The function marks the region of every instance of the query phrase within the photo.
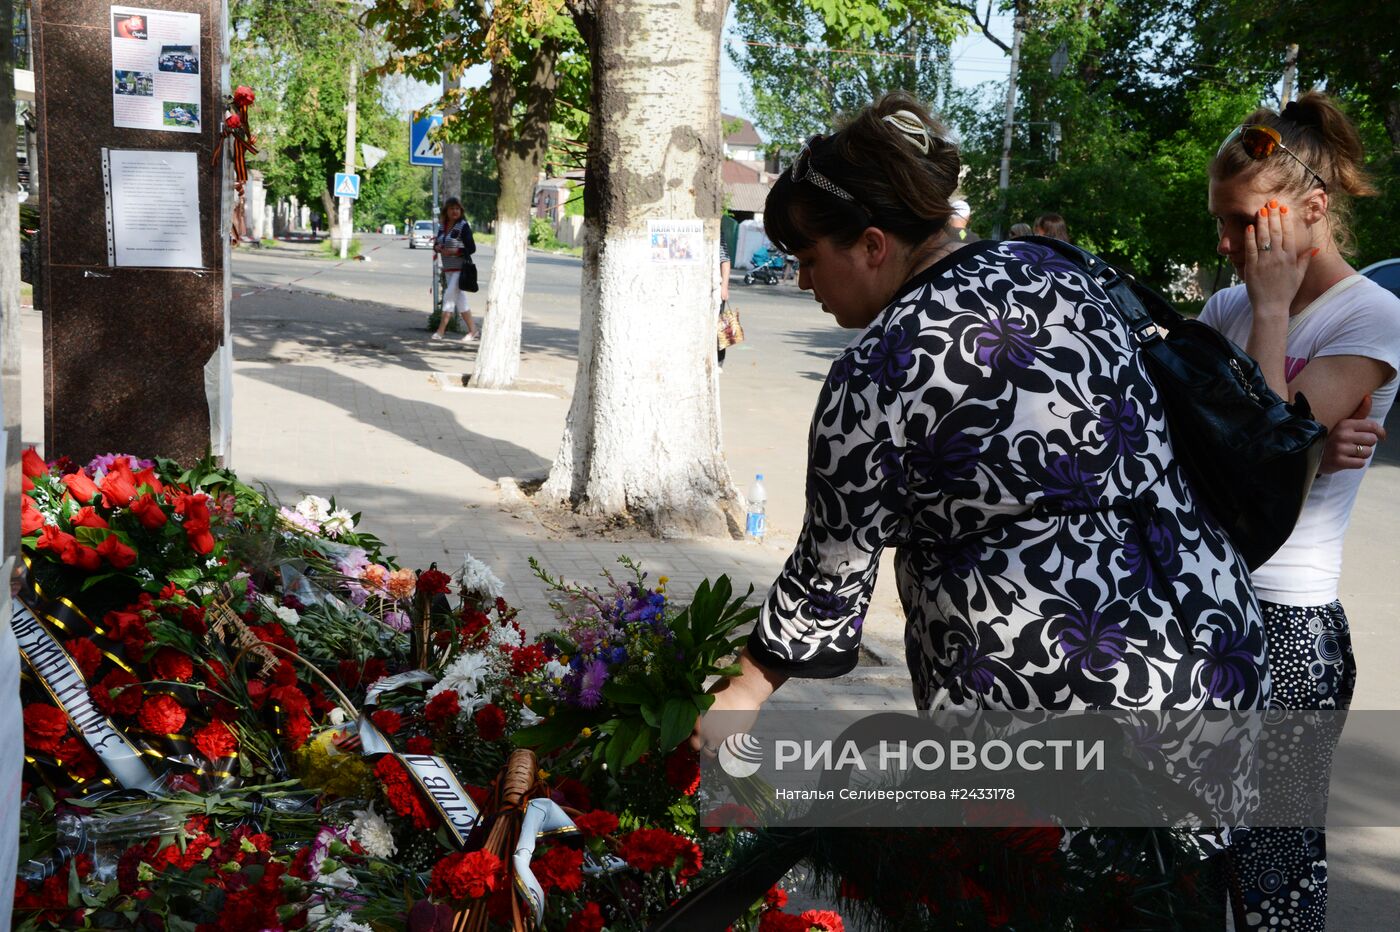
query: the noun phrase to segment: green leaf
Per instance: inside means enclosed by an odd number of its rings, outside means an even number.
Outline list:
[[[512,736],[512,740],[517,746],[533,748],[542,753],[548,753],[562,747],[578,735],[582,728],[588,724],[589,716],[585,713],[575,710],[563,710],[548,718],[542,723],[516,731]]]
[[[654,693],[645,687],[638,684],[625,684],[614,682],[609,682],[603,686],[603,696],[611,702],[622,704],[644,705],[654,700]]]
[[[626,750],[620,765],[625,768],[636,762],[650,749],[655,745],[656,734],[654,730],[646,726],[642,726],[632,741],[631,746]]]
[[[668,700],[665,705],[659,730],[659,750],[664,753],[676,747],[691,733],[700,710],[692,699],[675,697]]]
[[[86,591],[90,588],[97,585],[106,580],[120,574],[112,572],[90,576],[85,579],[80,588],[80,591]]]
[[[640,713],[646,724],[657,729],[661,727],[661,712],[659,708],[656,704],[650,703],[640,706]]]

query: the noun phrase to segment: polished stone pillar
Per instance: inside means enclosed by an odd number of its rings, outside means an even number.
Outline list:
[[[224,167],[212,161],[224,112],[226,5],[222,0],[156,0],[146,8],[200,14],[200,132],[192,133],[114,127],[111,3],[104,0],[34,0],[35,71],[42,177],[40,186],[44,292],[45,455],[67,455],[79,462],[105,452],[162,455],[188,463],[210,452],[227,455],[228,423],[217,411],[227,408],[230,356],[225,347],[228,201]],[[201,269],[110,267],[108,258],[102,148],[195,152],[198,164]]]

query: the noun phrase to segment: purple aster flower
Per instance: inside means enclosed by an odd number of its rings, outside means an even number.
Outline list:
[[[994,317],[974,340],[977,361],[996,370],[1011,368],[1026,369],[1034,362],[1036,349],[1024,323]]]
[[[602,660],[593,660],[585,668],[580,679],[579,692],[579,705],[588,709],[596,708],[601,700],[601,691],[608,677],[608,667]]]

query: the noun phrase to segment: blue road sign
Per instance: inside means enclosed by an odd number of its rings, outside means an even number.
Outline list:
[[[410,164],[441,167],[444,163],[441,146],[430,138],[430,132],[444,122],[441,114],[433,113],[418,118],[411,124],[410,143]]]
[[[334,182],[334,193],[336,197],[358,198],[360,191],[360,176],[356,174],[348,174],[341,172],[336,172]]]

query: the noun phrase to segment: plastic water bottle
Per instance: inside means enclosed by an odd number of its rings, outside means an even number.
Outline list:
[[[766,491],[763,484],[763,474],[756,474],[754,483],[747,492],[748,508],[746,522],[746,534],[751,540],[762,541],[766,531]]]

